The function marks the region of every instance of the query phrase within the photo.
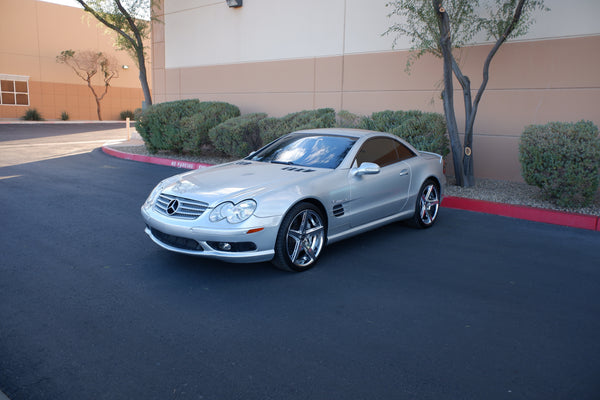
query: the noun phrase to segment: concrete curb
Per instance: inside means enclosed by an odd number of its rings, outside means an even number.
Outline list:
[[[579,214],[522,206],[456,197],[448,196],[442,200],[442,207],[490,214],[532,221],[596,231],[600,231],[600,217],[592,215]],[[188,169],[197,169],[211,166],[211,164],[198,163],[172,159],[126,153],[105,146],[101,148],[105,153],[118,158],[173,167]]]
[[[600,231],[600,217],[592,215],[579,214],[522,206],[456,197],[448,196],[443,198],[442,207],[485,213],[514,218],[532,221],[596,231]]]
[[[102,149],[105,153],[115,157],[135,161],[167,166],[188,169],[197,169],[212,166],[212,164],[206,164],[172,159],[149,156],[133,154],[119,151],[103,145]]]

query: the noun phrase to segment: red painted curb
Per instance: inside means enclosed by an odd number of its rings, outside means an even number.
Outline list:
[[[442,207],[456,209],[485,213],[514,218],[584,229],[596,231],[600,231],[600,217],[589,215],[571,213],[500,203],[449,196],[443,197]],[[105,153],[118,158],[161,165],[187,169],[197,169],[212,166],[212,164],[199,163],[126,153],[107,147],[101,147]]]
[[[442,200],[442,206],[448,208],[458,209],[485,213],[533,221],[591,230],[600,231],[600,217],[589,215],[571,213],[521,206],[478,200],[448,196]]]
[[[179,168],[190,169],[197,169],[212,166],[212,164],[208,164],[184,161],[180,160],[162,158],[150,156],[139,155],[122,152],[105,146],[103,146],[102,149],[105,153],[115,157],[135,161],[149,163]]]

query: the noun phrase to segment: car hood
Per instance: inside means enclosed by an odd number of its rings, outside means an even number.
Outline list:
[[[301,167],[270,163],[247,161],[244,160],[193,171],[176,176],[176,180],[166,185],[163,191],[177,196],[189,198],[205,202],[211,207],[222,201],[231,201],[236,202],[250,198],[254,198],[266,192],[273,191],[280,191],[308,180],[312,180],[326,174],[331,170],[325,169]]]

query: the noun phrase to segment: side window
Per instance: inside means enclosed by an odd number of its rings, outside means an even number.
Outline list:
[[[409,158],[415,155],[409,149],[397,141],[390,138],[374,138],[365,142],[357,154],[356,159],[357,165],[367,162],[377,163],[381,168]]]
[[[402,161],[413,157],[416,155],[410,149],[403,144],[399,142],[396,142],[397,146],[396,147],[397,153],[398,151],[399,159]]]

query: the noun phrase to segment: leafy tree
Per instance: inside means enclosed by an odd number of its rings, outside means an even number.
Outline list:
[[[443,59],[444,88],[442,93],[445,115],[450,139],[457,186],[474,186],[473,151],[473,128],[479,104],[488,82],[490,63],[500,47],[506,40],[524,35],[534,22],[532,15],[537,10],[547,10],[542,0],[397,0],[387,4],[392,10],[389,17],[399,17],[399,21],[393,24],[385,33],[395,35],[394,46],[399,37],[408,37],[411,41],[411,55],[407,63],[408,70],[415,60],[428,53]],[[471,81],[462,71],[455,50],[471,43],[478,34],[485,34],[487,40],[495,41],[484,62],[482,82],[473,100],[471,92]],[[453,74],[462,87],[465,112],[465,133],[464,144],[460,143],[453,96]]]
[[[113,78],[118,78],[119,67],[117,61],[114,57],[108,56],[100,52],[96,52],[89,50],[76,52],[72,50],[64,50],[56,57],[57,62],[66,64],[82,79],[87,82],[88,87],[94,96],[96,102],[98,119],[102,120],[100,103],[109,90],[110,82]],[[97,93],[92,84],[92,80],[98,73],[99,72],[104,85],[104,90],[101,94]]]
[[[116,41],[117,47],[128,52],[136,63],[139,69],[139,78],[144,95],[146,105],[151,105],[152,101],[148,81],[146,67],[146,53],[143,40],[149,38],[151,29],[150,22],[150,8],[158,6],[154,0],[126,0],[122,2],[121,0],[76,0],[84,9],[104,25],[118,34]]]

